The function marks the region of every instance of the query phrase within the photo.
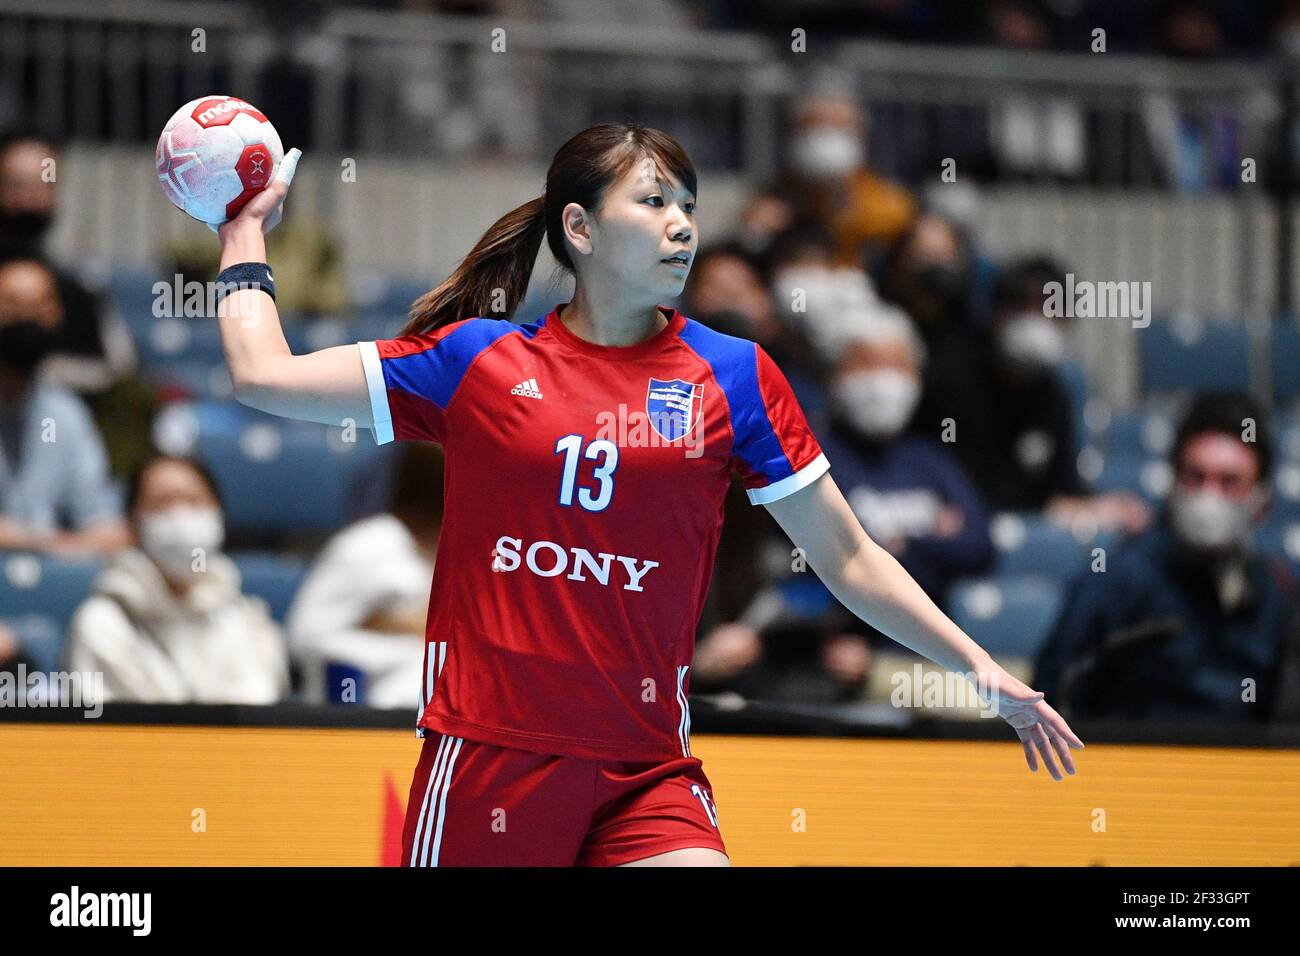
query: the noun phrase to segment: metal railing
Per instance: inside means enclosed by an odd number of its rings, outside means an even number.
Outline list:
[[[342,9],[324,11],[315,21],[285,23],[270,9],[245,3],[81,2],[74,0],[0,0],[0,114],[30,111],[54,134],[119,142],[149,141],[178,103],[211,92],[234,92],[276,113],[307,149],[443,159],[478,157],[543,162],[570,132],[601,119],[624,117],[674,130],[702,168],[733,170],[758,179],[773,173],[783,152],[782,121],[814,71],[837,70],[871,109],[870,156],[876,169],[909,182],[936,173],[940,158],[962,156],[983,172],[1022,181],[1080,182],[1092,185],[1221,190],[1236,185],[1236,156],[1264,157],[1275,139],[1281,108],[1279,71],[1268,63],[1184,63],[1107,53],[1053,53],[936,47],[815,37],[816,54],[792,52],[785,40],[755,34]]]
[[[481,226],[447,197],[428,194],[447,170],[495,171],[507,181],[520,170],[542,168],[563,139],[597,119],[625,118],[673,130],[700,168],[753,190],[780,166],[790,109],[820,70],[832,69],[869,110],[869,163],[878,171],[913,184],[937,178],[944,159],[955,159],[958,176],[1000,181],[980,228],[994,251],[1052,250],[1081,273],[1121,280],[1152,277],[1159,309],[1189,308],[1250,318],[1257,388],[1267,390],[1268,339],[1261,316],[1289,305],[1300,258],[1294,249],[1294,177],[1297,98],[1291,75],[1274,63],[1187,63],[1106,53],[1036,53],[813,38],[816,54],[794,53],[783,38],[725,32],[333,9],[308,22],[284,23],[275,10],[246,3],[0,0],[0,122],[28,112],[51,133],[83,142],[151,145],[165,119],[184,101],[211,92],[237,92],[272,114],[285,142],[301,146],[322,165],[315,175],[305,165],[298,201],[332,220],[361,259],[381,257],[397,272],[464,253],[455,218],[469,231]],[[328,164],[359,154],[393,169],[387,191],[371,176],[365,209],[382,193],[409,221],[406,234],[384,217],[355,215],[359,206],[331,184]],[[137,235],[153,236],[153,223],[125,203]],[[1255,160],[1259,183],[1243,182],[1241,159]],[[1099,355],[1115,348],[1109,337],[1094,344]]]

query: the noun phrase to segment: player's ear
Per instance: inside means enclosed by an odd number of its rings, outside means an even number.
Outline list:
[[[565,235],[574,250],[583,255],[589,255],[592,251],[591,227],[592,219],[581,204],[571,202],[564,207],[561,214],[561,221]]]

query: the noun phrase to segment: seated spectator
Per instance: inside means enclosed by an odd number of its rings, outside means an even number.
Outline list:
[[[772,186],[750,199],[740,217],[741,239],[749,250],[761,253],[774,236],[801,218],[811,218],[828,230],[833,238],[836,264],[861,265],[866,257],[895,240],[916,217],[915,201],[906,189],[888,181],[869,168],[865,151],[867,119],[851,91],[829,84],[806,97],[795,109],[788,166]]]
[[[430,588],[442,514],[442,455],[436,445],[408,442],[398,458],[387,512],[362,519],[341,531],[325,547],[296,595],[287,623],[291,649],[303,677],[302,697],[313,703],[359,703],[374,707],[401,708],[415,706],[421,681]]]
[[[53,265],[59,298],[64,304],[64,319],[46,371],[49,378],[88,397],[98,395],[135,369],[136,356],[129,329],[105,307],[103,300],[71,272]],[[63,160],[60,145],[32,132],[12,131],[0,136],[0,262],[16,259],[46,259],[45,238],[58,212],[60,176],[58,166]]]
[[[1254,531],[1268,509],[1271,448],[1261,407],[1249,397],[1206,392],[1196,398],[1179,427],[1171,455],[1176,481],[1156,524],[1112,554],[1104,571],[1089,568],[1073,583],[1053,633],[1039,655],[1033,682],[1068,717],[1239,722],[1296,719],[1300,714],[1300,603],[1293,574],[1283,559],[1257,550]]]
[[[921,339],[906,316],[896,311],[874,315],[844,332],[830,387],[833,413],[831,427],[822,444],[829,459],[835,462],[838,485],[870,536],[893,554],[937,604],[943,602],[953,579],[987,572],[994,559],[985,506],[980,495],[948,448],[933,439],[904,432],[918,401],[925,353]]]
[[[134,377],[138,358],[130,329],[116,310],[108,307],[103,296],[89,288],[73,271],[51,263],[63,308],[63,321],[41,370],[45,380],[76,392],[86,403],[104,435],[111,473],[119,476],[128,474],[151,455],[149,428],[157,406],[149,389]],[[0,263],[15,259],[47,260],[46,236],[57,215],[64,172],[61,146],[33,132],[15,130],[0,136]]]
[[[1095,527],[1140,531],[1151,521],[1150,509],[1143,499],[1129,490],[1090,495],[1079,476],[1073,409],[1058,371],[1068,354],[1068,318],[1047,316],[1043,303],[1047,283],[1065,283],[1064,270],[1047,258],[1027,259],[1006,268],[994,292],[992,365],[989,379],[995,414],[990,426],[991,446],[963,448],[958,442],[958,454],[971,453],[964,459],[990,503],[1000,509],[1046,510],[1048,517],[1067,527],[1082,517]]]
[[[911,323],[899,310],[887,308],[860,316],[837,333],[833,351],[839,355],[830,379],[831,423],[821,442],[848,502],[870,536],[893,554],[937,604],[942,602],[953,579],[987,571],[995,559],[984,505],[952,454],[937,441],[903,432],[918,400],[925,348]],[[707,633],[697,650],[694,681],[764,699],[850,700],[862,694],[871,656],[868,641],[887,645],[888,640],[845,610],[811,574],[785,575],[759,594],[739,618]]]
[[[132,475],[127,501],[132,546],[120,552],[97,578],[92,593],[73,615],[66,654],[68,670],[103,672],[103,700],[161,703],[215,703],[270,704],[283,699],[288,689],[288,667],[282,636],[264,600],[241,593],[241,574],[232,560],[220,550],[224,541],[223,511],[214,479],[203,464],[193,459],[158,455]]]
[[[37,369],[52,349],[64,316],[54,276],[47,267],[33,260],[15,260],[0,264],[0,548],[22,548],[69,554],[113,551],[127,543],[127,534],[109,475],[108,464],[101,436],[84,402],[73,392],[45,381]]]
[[[822,369],[802,329],[778,314],[772,292],[765,279],[762,262],[737,243],[724,243],[707,247],[696,256],[684,294],[684,311],[694,319],[719,331],[751,340],[761,345],[786,376],[802,408],[815,428],[824,405],[824,399],[818,382]]]

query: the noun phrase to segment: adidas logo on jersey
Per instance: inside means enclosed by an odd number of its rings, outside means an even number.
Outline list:
[[[531,378],[520,383],[511,389],[510,394],[539,399],[543,398],[535,378]]]

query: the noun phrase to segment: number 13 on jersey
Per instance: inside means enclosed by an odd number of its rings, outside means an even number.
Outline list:
[[[559,498],[559,504],[566,506],[573,506],[580,458],[600,462],[595,466],[592,476],[596,483],[594,489],[585,485],[576,488],[578,505],[589,511],[598,512],[604,510],[610,503],[614,489],[613,478],[618,465],[619,454],[617,445],[606,439],[598,439],[584,444],[584,435],[570,434],[557,439],[555,454],[564,456]]]

